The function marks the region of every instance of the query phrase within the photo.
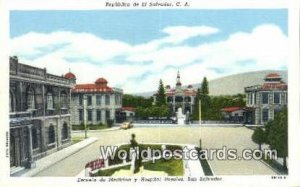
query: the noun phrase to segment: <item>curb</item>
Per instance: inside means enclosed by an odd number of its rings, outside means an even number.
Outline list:
[[[273,168],[268,164],[264,161],[262,160],[258,160],[261,162],[266,166],[269,168],[278,175],[283,175],[275,169]]]

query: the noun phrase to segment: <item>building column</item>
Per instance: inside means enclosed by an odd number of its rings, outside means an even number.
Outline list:
[[[106,124],[106,110],[102,109],[101,110],[101,122],[104,124]]]
[[[175,107],[176,103],[175,100],[175,96],[173,96],[172,104],[173,110],[173,112],[176,116],[176,105]]]
[[[32,168],[33,166],[33,162],[34,164],[33,159],[33,150],[32,146],[33,148],[32,143],[32,128],[31,130],[32,125],[28,125],[27,127],[28,131],[29,142],[28,147],[28,152],[29,154],[28,159],[28,163],[27,168]]]

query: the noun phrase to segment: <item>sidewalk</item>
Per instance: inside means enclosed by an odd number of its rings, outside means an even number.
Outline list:
[[[22,172],[18,173],[16,175],[12,175],[15,176],[30,177],[35,175],[51,166],[60,161],[79,151],[84,148],[98,140],[98,138],[92,137],[91,137],[68,147],[54,153],[41,159],[36,161],[36,167],[31,169],[26,169]]]

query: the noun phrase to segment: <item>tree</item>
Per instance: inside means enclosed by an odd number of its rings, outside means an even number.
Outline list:
[[[199,87],[197,90],[197,91],[195,99],[195,104],[192,116],[193,121],[194,120],[199,120],[199,103],[200,93],[201,91]]]
[[[158,106],[166,105],[166,98],[164,86],[162,80],[160,79],[158,91],[156,97],[156,103],[154,103]]]
[[[280,112],[278,112],[274,114],[274,120],[267,123],[266,127],[267,131],[267,141],[270,145],[270,148],[276,150],[278,156],[283,158],[283,167],[286,171],[287,169],[286,162],[286,158],[288,155],[288,113],[287,108],[285,108]]]
[[[144,107],[144,108],[152,106],[153,98],[147,98],[140,96],[136,96],[128,94],[124,94],[123,97],[122,101],[122,105],[128,107],[133,107],[135,108],[140,107]]]
[[[201,85],[201,93],[205,95],[209,95],[209,89],[208,82],[206,77],[204,77],[202,82]]]
[[[258,127],[258,128],[255,129],[253,134],[252,136],[252,140],[259,145],[259,150],[261,150],[261,146],[264,142],[265,144],[265,138],[266,140],[265,135],[265,133],[263,129]]]
[[[201,87],[199,96],[201,101],[201,118],[205,120],[206,120],[210,119],[211,103],[211,99],[209,95],[209,89],[208,82],[206,77],[204,77],[202,83],[201,82]]]

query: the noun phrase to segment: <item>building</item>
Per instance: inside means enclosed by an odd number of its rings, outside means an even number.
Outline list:
[[[116,112],[121,108],[122,104],[122,98],[123,92],[121,89],[109,87],[107,80],[103,78],[98,78],[94,84],[76,84],[72,90],[71,111],[72,115],[71,120],[71,125],[79,125],[84,123],[84,115],[86,112],[86,119],[87,124],[96,125],[101,124],[99,123],[106,124],[108,120],[114,120],[115,122],[116,116]],[[86,111],[84,111],[84,100],[86,100]]]
[[[62,76],[58,76],[47,73],[47,69],[42,69],[19,63],[17,57],[10,57],[10,76],[9,105],[10,127],[10,165],[11,169],[21,167],[31,167],[35,160],[70,145],[71,141],[70,114],[70,97],[72,84],[77,80],[73,79],[67,79]]]
[[[133,107],[124,107],[120,108],[120,109],[116,111],[116,122],[121,123],[125,121],[130,121],[130,122],[134,121],[135,117],[136,109]]]
[[[246,98],[246,105],[248,109],[246,113],[246,122],[251,124],[264,125],[270,120],[274,119],[275,112],[281,111],[283,107],[287,106],[287,97],[288,99],[287,90],[287,83],[283,82],[281,76],[276,73],[271,73],[266,76],[264,80],[264,85],[258,85],[247,87],[245,88]]]
[[[221,111],[225,122],[236,123],[240,123],[244,122],[245,111],[245,107],[224,107],[226,108],[222,108]]]
[[[185,114],[189,113],[190,115],[193,111],[194,106],[195,108],[195,104],[197,92],[196,88],[195,90],[192,85],[188,85],[187,87],[183,87],[181,82],[180,79],[180,75],[178,71],[177,75],[175,88],[171,88],[169,84],[165,87],[165,91],[167,103],[170,108],[173,115],[176,113],[178,108],[181,107],[184,114]],[[156,100],[156,94],[152,97],[154,98],[154,103]]]

